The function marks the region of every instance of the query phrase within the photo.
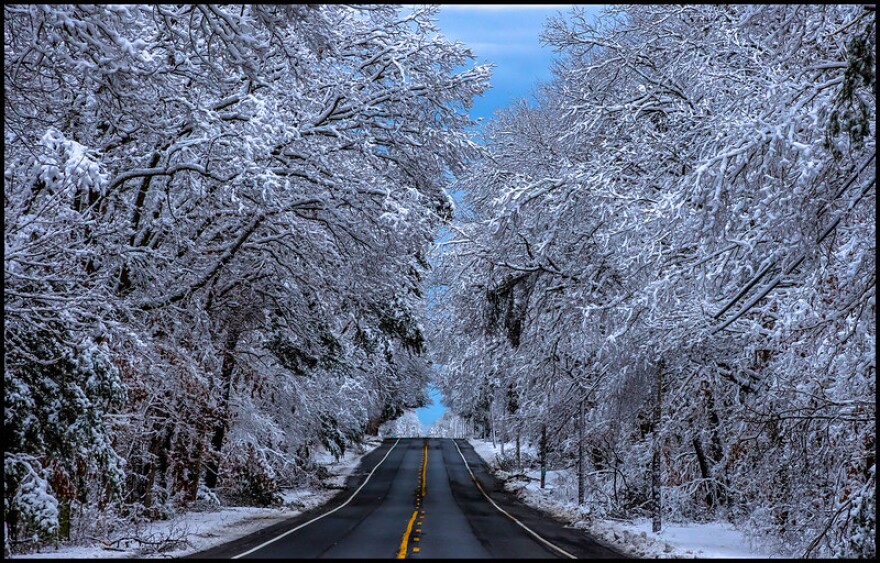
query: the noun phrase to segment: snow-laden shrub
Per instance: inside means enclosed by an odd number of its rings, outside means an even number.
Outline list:
[[[226,496],[232,501],[247,506],[261,506],[265,507],[278,506],[282,503],[277,475],[263,453],[259,451],[251,444],[247,444],[242,451],[231,454],[227,460],[229,471],[224,483]]]
[[[5,409],[4,428],[5,452],[4,515],[10,525],[10,534],[13,540],[39,542],[58,536],[67,540],[72,504],[95,503],[103,505],[116,500],[123,481],[122,460],[113,448],[105,417],[108,410],[119,406],[125,395],[119,381],[119,374],[107,345],[100,345],[87,338],[78,346],[72,348],[62,340],[71,338],[60,325],[54,325],[55,333],[44,330],[27,332],[10,322],[7,326],[7,335],[14,337],[21,347],[7,353],[4,405]]]
[[[13,540],[20,534],[29,536],[28,539],[34,543],[53,538],[59,528],[59,512],[58,501],[46,477],[46,471],[36,459],[27,455],[4,453],[4,522],[8,527],[6,537]]]
[[[216,493],[207,487],[201,482],[196,493],[196,499],[193,508],[198,509],[210,509],[219,508],[222,504]]]
[[[845,522],[841,527],[844,548],[840,550],[839,557],[854,557],[873,560],[876,556],[876,489],[873,483],[869,483],[852,501],[845,517]]]

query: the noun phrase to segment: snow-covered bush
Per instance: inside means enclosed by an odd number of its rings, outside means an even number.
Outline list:
[[[245,506],[279,506],[282,501],[280,494],[280,488],[275,472],[262,454],[249,444],[245,447],[243,451],[227,459],[228,471],[228,476],[222,481],[227,484],[224,494],[237,504]]]

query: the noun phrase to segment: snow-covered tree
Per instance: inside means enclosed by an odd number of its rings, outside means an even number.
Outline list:
[[[863,514],[874,486],[875,302],[875,23],[873,11],[857,6],[626,6],[609,8],[595,25],[580,11],[549,21],[544,39],[560,51],[553,78],[534,105],[518,104],[501,113],[487,129],[487,156],[458,181],[467,203],[439,254],[438,284],[444,289],[435,341],[437,362],[448,366],[438,377],[447,401],[459,414],[497,427],[502,421],[536,441],[543,435],[558,462],[574,463],[580,405],[586,407],[586,451],[602,510],[635,514],[657,509],[661,483],[665,515],[725,517],[795,555],[873,554],[873,544],[859,540],[871,519]]]
[[[383,437],[420,437],[424,435],[424,430],[419,420],[415,410],[409,409],[403,413],[400,417],[385,423],[379,428],[379,435]]]
[[[271,480],[286,480],[308,466],[308,448],[319,443],[339,448],[425,401],[426,370],[422,318],[426,255],[435,230],[452,216],[445,189],[449,172],[459,173],[475,150],[467,133],[470,101],[487,88],[488,68],[473,65],[469,50],[442,37],[432,22],[437,8],[329,5],[121,5],[11,5],[5,7],[5,243],[6,433],[16,437],[6,452],[6,511],[21,514],[14,539],[31,538],[30,529],[53,536],[68,497],[83,505],[121,498],[129,512],[154,516],[236,484],[237,463],[260,469]]]

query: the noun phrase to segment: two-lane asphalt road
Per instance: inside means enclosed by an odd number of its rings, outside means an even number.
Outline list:
[[[381,446],[366,456],[343,492],[326,505],[243,538],[198,554],[193,557],[229,558],[555,558],[622,558],[620,554],[524,505],[511,495],[502,491],[499,482],[489,474],[483,462],[465,440],[410,438],[385,440]]]

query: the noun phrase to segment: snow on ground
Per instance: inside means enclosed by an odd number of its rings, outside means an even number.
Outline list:
[[[138,536],[141,540],[161,541],[176,537],[182,540],[177,548],[161,553],[151,553],[135,542],[119,543],[112,545],[96,542],[91,545],[64,545],[34,553],[9,556],[13,558],[52,558],[75,559],[108,558],[183,557],[247,535],[325,503],[335,495],[360,462],[362,457],[380,445],[382,440],[370,440],[365,444],[363,452],[348,450],[337,462],[332,455],[322,450],[316,456],[315,461],[329,470],[330,478],[323,483],[328,487],[317,490],[310,488],[282,489],[283,506],[279,508],[227,507],[209,511],[192,511],[183,513],[170,520],[152,522],[139,531]]]
[[[631,556],[651,558],[770,558],[774,556],[764,552],[756,546],[742,533],[726,522],[701,523],[664,523],[660,533],[654,534],[651,530],[651,521],[645,518],[624,521],[607,519],[597,520],[590,516],[588,507],[579,507],[561,490],[572,481],[569,470],[547,470],[545,489],[540,489],[539,480],[540,470],[530,470],[525,472],[530,478],[527,482],[517,481],[506,481],[506,489],[517,494],[523,501],[581,529],[591,536]],[[500,442],[495,446],[490,442],[472,438],[468,441],[499,477],[506,480],[510,474],[497,468],[497,462],[501,452]],[[509,455],[515,452],[515,445],[507,442],[504,452]],[[523,445],[522,451],[533,456],[537,455],[534,448]]]

